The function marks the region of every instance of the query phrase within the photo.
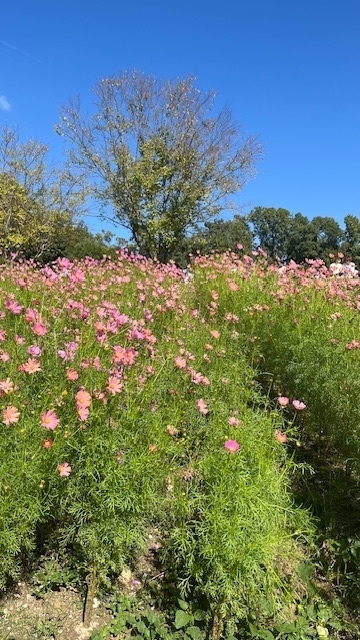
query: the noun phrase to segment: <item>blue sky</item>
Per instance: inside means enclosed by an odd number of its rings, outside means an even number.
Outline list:
[[[215,89],[218,93],[217,106],[228,105],[245,132],[258,134],[265,147],[264,160],[259,164],[257,176],[244,189],[238,199],[245,213],[255,206],[284,207],[295,213],[299,211],[310,218],[319,215],[330,215],[342,223],[344,216],[350,213],[360,217],[360,0],[227,0],[208,2],[201,0],[166,1],[76,0],[13,0],[3,3],[0,24],[0,126],[6,123],[19,126],[24,137],[33,137],[49,144],[54,156],[60,154],[61,144],[53,130],[58,118],[59,106],[76,93],[88,100],[93,86],[99,78],[135,69],[161,77],[175,78],[195,74],[200,90]],[[94,231],[105,226],[90,218],[87,223]]]

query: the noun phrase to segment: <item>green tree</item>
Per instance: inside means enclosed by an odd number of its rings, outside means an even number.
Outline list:
[[[299,212],[291,220],[287,244],[287,256],[288,260],[293,260],[298,263],[304,262],[306,258],[316,259],[319,255],[320,249],[317,238],[317,234],[311,221]]]
[[[311,222],[315,232],[319,250],[318,257],[327,262],[329,261],[329,253],[337,253],[340,249],[345,236],[344,232],[336,220],[328,216],[316,216]]]
[[[57,237],[59,228],[71,226],[71,218],[68,213],[50,212],[43,209],[34,199],[29,197],[24,187],[19,184],[16,180],[4,172],[0,177],[0,249],[6,257],[12,252],[16,252],[27,258],[31,257],[37,259],[47,252],[49,247]]]
[[[81,205],[84,199],[82,189],[78,189],[73,177],[68,174],[66,170],[51,166],[47,161],[48,147],[35,140],[21,141],[16,130],[5,126],[0,133],[0,248],[6,255],[13,251],[19,252],[26,257],[41,258],[46,252],[60,230],[72,227],[76,214],[81,212]]]
[[[283,208],[278,208],[256,207],[250,213],[247,219],[253,226],[254,234],[258,240],[260,245],[268,254],[270,258],[274,259],[278,256],[281,260],[285,260],[287,256],[287,244],[291,223],[291,215],[289,211]]]
[[[344,217],[345,227],[345,240],[342,246],[341,245],[341,250],[356,263],[359,268],[360,264],[360,218],[350,214]]]
[[[140,252],[146,256],[166,262],[192,229],[230,207],[229,197],[239,191],[252,174],[261,149],[256,138],[242,136],[228,108],[214,114],[215,92],[202,93],[196,88],[193,77],[171,81],[160,81],[154,77],[136,71],[118,76],[104,78],[95,86],[96,110],[91,117],[83,112],[79,98],[61,109],[61,119],[55,130],[70,143],[70,165],[82,173],[83,180],[90,185],[92,196],[103,204],[102,215],[128,229]]]

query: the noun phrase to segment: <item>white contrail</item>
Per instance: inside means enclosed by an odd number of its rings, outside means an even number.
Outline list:
[[[0,44],[10,49],[18,52],[35,61],[48,66],[47,63],[39,59],[27,52],[1,39],[0,40]]]
[[[12,49],[17,50],[17,48],[9,43],[6,42],[0,39],[0,43]]]

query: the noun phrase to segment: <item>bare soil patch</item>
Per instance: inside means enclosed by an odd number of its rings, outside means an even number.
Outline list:
[[[89,626],[85,626],[82,621],[83,611],[83,598],[74,590],[62,589],[45,594],[43,598],[38,598],[33,595],[28,585],[19,582],[16,592],[3,598],[0,602],[0,640],[89,640],[93,631],[100,629],[111,620],[111,616],[100,602],[95,599],[92,616]]]

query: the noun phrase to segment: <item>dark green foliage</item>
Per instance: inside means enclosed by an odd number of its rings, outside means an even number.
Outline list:
[[[268,254],[273,261],[277,256],[282,260],[286,259],[287,255],[287,243],[291,227],[291,215],[288,210],[281,208],[277,209],[273,208],[257,207],[250,212],[247,219],[253,225],[255,237],[260,245]]]

